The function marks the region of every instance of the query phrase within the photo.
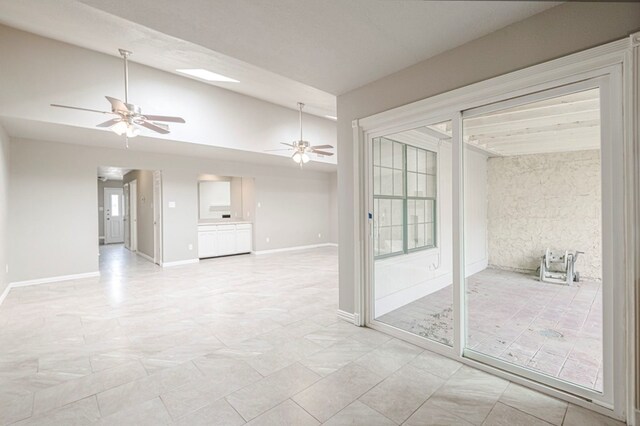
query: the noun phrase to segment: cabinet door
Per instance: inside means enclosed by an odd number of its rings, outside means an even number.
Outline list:
[[[212,257],[217,255],[217,235],[216,231],[207,231],[205,232],[199,232],[198,237],[198,251],[199,249],[198,256],[201,258]]]
[[[250,228],[248,229],[237,229],[237,253],[247,253],[252,251],[252,233]]]
[[[236,253],[236,233],[235,229],[231,229],[227,230],[219,230],[217,234],[218,240],[218,251],[217,255],[225,255],[232,254]]]

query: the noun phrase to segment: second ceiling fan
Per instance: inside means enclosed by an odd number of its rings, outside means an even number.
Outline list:
[[[335,148],[331,145],[321,145],[311,146],[310,142],[303,139],[302,114],[302,110],[305,106],[304,103],[299,102],[297,103],[299,110],[299,126],[300,136],[299,140],[294,141],[290,143],[281,142],[281,144],[288,146],[290,148],[281,149],[267,150],[267,152],[284,151],[289,151],[293,150],[292,160],[300,165],[301,168],[306,163],[310,161],[309,153],[315,154],[319,156],[331,156],[335,154],[325,150]]]
[[[137,136],[140,132],[140,126],[161,134],[166,134],[170,133],[169,126],[162,122],[185,123],[184,118],[171,116],[143,114],[140,105],[128,103],[128,58],[132,52],[122,49],[118,50],[124,61],[124,102],[116,98],[105,96],[111,105],[111,111],[103,111],[85,108],[56,104],[50,106],[106,114],[116,115],[116,117],[99,124],[95,127],[109,128],[120,136],[125,135],[126,145],[128,149],[128,139]]]

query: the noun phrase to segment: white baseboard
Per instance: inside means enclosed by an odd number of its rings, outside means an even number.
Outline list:
[[[303,250],[316,248],[334,246],[338,245],[334,243],[320,243],[322,244],[317,244],[291,247],[275,249],[254,251],[253,254],[258,255],[270,254],[275,253],[291,251],[299,250]]]
[[[199,263],[199,259],[197,258],[195,259],[190,259],[178,261],[168,262],[163,262],[161,266],[164,267],[170,267],[184,265],[190,264]]]
[[[35,285],[45,284],[58,282],[72,280],[88,278],[96,277],[100,276],[99,270],[94,272],[84,273],[68,275],[51,277],[29,280],[14,282],[10,283],[8,287],[13,288]]]
[[[5,299],[9,293],[9,292],[11,288],[11,284],[7,284],[6,288],[0,296],[0,306]]]
[[[337,315],[339,318],[351,323],[351,324],[355,324],[355,317],[353,313],[351,313],[338,309],[337,311]]]
[[[640,410],[638,409],[636,409],[635,412],[635,426],[639,426],[640,424]]]
[[[151,262],[151,263],[155,263],[155,260],[151,257],[144,253],[140,251],[136,251],[136,254]]]

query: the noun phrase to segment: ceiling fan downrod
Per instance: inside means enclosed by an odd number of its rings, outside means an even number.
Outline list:
[[[125,95],[125,103],[128,104],[128,57],[133,53],[130,51],[128,51],[124,49],[119,49],[119,54],[123,57],[124,61],[124,73]]]

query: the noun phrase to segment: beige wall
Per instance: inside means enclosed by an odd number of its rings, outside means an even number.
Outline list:
[[[578,259],[577,269],[583,277],[601,279],[601,191],[600,152],[596,150],[585,151],[490,158],[487,163],[488,177],[488,223],[489,265],[503,269],[526,271],[533,271],[540,266],[540,259],[545,248],[560,250],[577,250],[586,252]]]
[[[128,150],[84,146],[44,141],[12,139],[9,218],[10,222],[9,239],[12,249],[10,255],[10,278],[12,282],[98,271],[98,222],[94,213],[97,204],[96,171],[99,164],[138,170],[162,170],[163,260],[167,262],[195,259],[197,255],[198,194],[197,187],[198,176],[203,173],[232,176],[250,176],[244,189],[249,196],[262,203],[259,209],[250,203],[244,208],[251,213],[256,235],[254,250],[266,250],[328,242],[330,232],[329,195],[330,174],[288,166],[274,166],[137,151],[133,148]],[[56,206],[47,210],[46,218],[39,206]],[[270,236],[270,242],[266,243],[265,236]],[[137,191],[143,190],[139,181]],[[169,207],[170,202],[176,203],[174,208]]]
[[[8,276],[6,269],[8,262],[8,209],[9,201],[8,197],[9,191],[9,172],[10,160],[9,156],[10,140],[4,129],[0,125],[0,296],[3,294],[9,282]]]
[[[103,244],[105,235],[104,232],[104,188],[123,188],[123,181],[111,180],[104,181],[98,180],[98,220],[98,230],[100,239],[100,243]]]
[[[640,28],[640,3],[566,3],[451,50],[384,78],[338,97],[338,152],[340,160],[338,165],[339,211],[340,236],[339,240],[340,274],[339,308],[345,311],[354,312],[354,260],[353,221],[354,197],[352,133],[351,121],[457,88],[566,55],[624,37]]]
[[[137,197],[136,211],[137,227],[137,250],[153,259],[154,257],[154,224],[153,171],[145,170],[133,170],[123,176],[123,183],[129,183],[135,179],[137,182]]]

